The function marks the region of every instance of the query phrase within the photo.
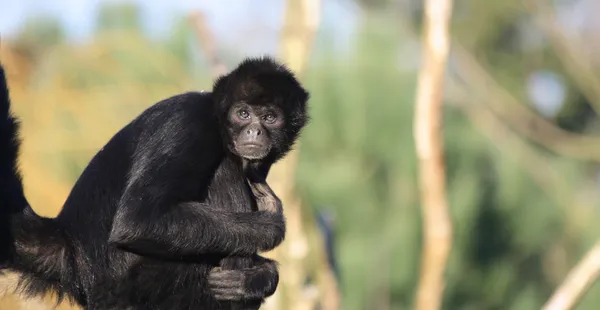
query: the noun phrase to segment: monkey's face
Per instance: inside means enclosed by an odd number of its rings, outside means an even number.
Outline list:
[[[248,160],[262,160],[274,149],[283,142],[285,135],[283,131],[285,123],[284,115],[280,109],[273,105],[251,105],[242,101],[234,104],[230,109],[228,114],[229,128],[229,132],[235,153],[241,157]]]
[[[229,151],[245,159],[272,164],[285,155],[291,148],[297,139],[301,130],[308,121],[307,109],[307,101],[310,96],[286,67],[267,57],[252,59],[247,59],[231,72],[218,78],[213,89],[213,97],[217,106],[217,113],[220,124],[220,133],[225,134],[224,143]]]

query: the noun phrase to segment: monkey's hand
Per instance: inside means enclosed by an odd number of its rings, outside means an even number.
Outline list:
[[[279,278],[277,267],[277,262],[256,255],[254,267],[234,270],[224,270],[219,267],[214,268],[209,272],[208,279],[208,286],[211,293],[214,298],[220,301],[238,301],[261,300],[274,294],[278,284]]]
[[[282,214],[282,204],[280,199],[275,194],[267,183],[266,178],[271,165],[267,164],[244,161],[244,168],[248,183],[257,202],[258,210],[263,211]]]
[[[270,187],[266,182],[253,182],[249,180],[249,184],[253,194],[256,198],[257,206],[259,211],[264,211],[274,213],[281,214],[283,213],[282,204],[281,200],[277,197]]]

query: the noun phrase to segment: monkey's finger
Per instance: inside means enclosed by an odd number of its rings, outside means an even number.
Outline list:
[[[209,274],[208,279],[209,282],[230,281],[231,282],[239,282],[243,280],[243,275],[238,273],[215,273],[213,274]]]
[[[242,290],[242,288],[238,285],[234,286],[210,286],[209,288],[211,292],[221,294],[235,294],[231,292],[236,292]]]
[[[211,289],[211,292],[214,294],[227,295],[244,295],[244,291],[243,288],[239,287],[236,287],[232,288],[217,288]]]
[[[214,294],[213,296],[216,300],[223,301],[237,301],[242,300],[242,297],[240,296],[224,294]]]
[[[214,286],[228,286],[233,285],[236,283],[240,283],[242,282],[236,279],[230,279],[224,278],[226,279],[208,279],[208,284]],[[233,283],[234,284],[229,284],[229,283]]]
[[[245,295],[243,291],[237,290],[213,290],[212,293],[213,293],[213,297],[218,300],[240,300],[244,299]]]
[[[216,290],[224,290],[243,289],[244,287],[244,282],[236,280],[230,281],[232,280],[219,280],[215,281],[209,281],[207,286],[211,289]]]
[[[243,281],[241,281],[237,279],[209,279],[208,284],[209,286],[220,287],[238,287],[242,286]]]
[[[223,295],[214,295],[214,298],[219,301],[239,301],[243,300],[243,297],[239,296]]]
[[[253,183],[255,182],[251,182],[250,185],[254,195],[258,197],[270,196],[271,195],[271,191],[269,186],[265,183],[260,182]]]

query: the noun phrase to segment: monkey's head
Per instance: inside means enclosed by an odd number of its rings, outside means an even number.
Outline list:
[[[248,161],[266,161],[272,163],[284,156],[291,148],[297,139],[301,130],[308,121],[307,110],[308,92],[302,87],[293,74],[283,65],[268,57],[245,59],[240,65],[227,75],[222,76],[216,80],[213,90],[213,97],[217,106],[217,111],[222,133],[228,150],[232,153]]]

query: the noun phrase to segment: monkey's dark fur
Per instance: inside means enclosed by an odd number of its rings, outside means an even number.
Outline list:
[[[54,219],[40,217],[34,213],[24,196],[20,175],[17,168],[18,138],[17,120],[11,116],[8,89],[3,68],[0,84],[0,267],[22,274],[18,290],[30,296],[53,291],[89,309],[257,309],[264,299],[274,293],[278,282],[277,264],[255,254],[276,247],[284,239],[285,225],[282,213],[257,210],[257,203],[249,186],[243,158],[237,152],[235,138],[251,133],[243,120],[233,124],[228,120],[231,106],[241,102],[258,111],[273,108],[278,110],[283,121],[280,127],[260,127],[269,144],[268,153],[262,159],[245,161],[266,175],[271,164],[289,151],[307,121],[306,105],[309,95],[286,68],[269,58],[246,59],[233,72],[216,80],[213,92],[190,92],[174,96],[154,104],[122,129],[96,154],[75,184],[60,214]],[[210,274],[218,274],[213,283]]]

